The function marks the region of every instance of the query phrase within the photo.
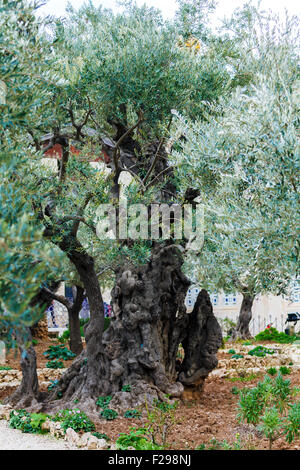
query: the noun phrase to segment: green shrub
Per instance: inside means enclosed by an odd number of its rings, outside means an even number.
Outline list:
[[[67,348],[61,345],[51,345],[43,354],[49,359],[57,359],[68,360],[72,359],[77,356]]]
[[[268,328],[261,332],[256,335],[255,338],[256,341],[264,341],[277,342],[282,344],[287,343],[291,343],[296,340],[296,336],[290,336],[282,332],[278,332],[278,330],[272,327]]]
[[[130,392],[131,390],[131,385],[124,385],[121,390],[124,392]]]
[[[60,369],[64,368],[64,365],[62,361],[55,360],[51,360],[46,363],[46,367],[48,368],[55,369]]]
[[[293,396],[299,392],[296,389],[292,390],[290,380],[285,380],[279,372],[276,378],[271,379],[269,376],[265,376],[264,382],[259,382],[256,387],[249,389],[245,389],[241,391],[238,406],[238,412],[237,417],[239,421],[244,421],[255,425],[259,424],[259,429],[269,441],[269,448],[271,449],[274,441],[283,434],[288,442],[292,442],[299,434],[299,428],[300,414],[299,403],[291,404],[290,401]],[[286,417],[286,410],[290,408],[288,415]]]
[[[12,370],[12,367],[8,366],[0,366],[0,370],[6,370],[4,371]]]
[[[275,367],[271,367],[266,370],[266,371],[269,375],[273,376],[277,374],[277,369]]]
[[[237,395],[239,394],[240,390],[238,387],[234,386],[233,388],[232,386],[231,392],[232,394]]]
[[[231,359],[239,359],[245,357],[241,354],[233,354],[231,357]]]
[[[286,440],[290,443],[295,439],[300,437],[300,402],[293,404],[290,408],[287,418],[286,422],[284,424],[284,432],[286,436]]]
[[[108,420],[113,420],[117,418],[118,417],[118,413],[114,410],[107,408],[106,408],[102,410],[100,414],[101,418]]]
[[[127,410],[124,415],[125,418],[129,418],[130,419],[135,418],[140,419],[141,415],[141,412],[135,409],[131,410]]]
[[[229,349],[228,352],[230,354],[234,354],[237,352],[233,349]]]
[[[71,409],[66,409],[58,412],[52,420],[60,422],[62,429],[66,432],[67,429],[70,428],[77,432],[82,431],[86,432],[90,432],[95,430],[95,424],[88,418],[86,414],[78,409],[69,410]]]
[[[289,375],[291,373],[291,369],[285,366],[281,366],[279,369],[280,373],[283,375]]]
[[[38,344],[38,340],[34,338],[32,340],[32,344],[33,346],[37,346]]]

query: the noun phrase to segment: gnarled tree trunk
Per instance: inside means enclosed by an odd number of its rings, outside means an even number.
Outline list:
[[[102,341],[103,347],[101,353],[94,357],[93,382],[93,393],[89,395],[96,401],[97,396],[113,395],[110,406],[122,409],[127,409],[157,399],[163,399],[167,393],[172,397],[182,397],[185,388],[200,391],[208,374],[217,364],[216,353],[222,341],[221,330],[212,312],[212,307],[207,292],[202,290],[199,295],[193,312],[188,314],[184,303],[187,290],[190,283],[181,270],[183,260],[180,252],[175,245],[154,247],[150,262],[140,267],[128,266],[121,268],[117,274],[116,284],[112,292],[112,305],[114,313],[110,326],[104,333]],[[57,406],[65,405],[72,406],[75,398],[82,400],[81,388],[88,365],[89,351],[84,351],[75,361],[60,381],[57,391],[63,394],[62,400],[57,400]],[[186,358],[181,364],[177,359],[177,354],[180,343],[184,346]],[[122,391],[123,385],[131,385],[131,392]],[[91,413],[91,401],[88,408],[82,401],[83,408]],[[88,323],[85,334],[91,325]]]
[[[249,325],[252,318],[252,309],[254,298],[254,296],[249,294],[243,294],[243,298],[239,314],[237,325],[232,335],[232,339],[235,340],[238,338],[244,339],[248,339],[252,338],[249,328]]]

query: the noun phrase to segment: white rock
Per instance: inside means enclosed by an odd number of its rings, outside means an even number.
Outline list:
[[[77,446],[80,439],[80,438],[76,432],[71,428],[66,429],[65,440],[69,442],[72,445]]]

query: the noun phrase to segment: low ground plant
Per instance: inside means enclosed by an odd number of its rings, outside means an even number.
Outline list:
[[[272,355],[274,354],[274,351],[270,349],[260,345],[249,351],[248,352],[249,355],[254,356],[261,357],[265,357],[267,354]]]
[[[63,369],[65,367],[63,361],[55,360],[51,360],[46,363],[46,368],[55,369]]]
[[[133,410],[128,410],[124,413],[124,417],[126,418],[133,419],[133,418],[140,419],[141,415],[141,413],[140,411],[136,409],[131,409]]]
[[[154,443],[153,444],[151,433],[145,428],[141,428],[131,427],[129,433],[121,433],[116,441],[116,445],[117,449],[121,450],[125,450],[131,447],[137,450],[159,450],[164,448]]]
[[[12,410],[10,414],[10,418],[9,423],[10,427],[16,429],[20,430],[25,433],[36,433],[41,434],[45,433],[41,427],[46,420],[48,416],[42,413],[30,413],[23,409],[18,410]]]
[[[57,359],[68,360],[72,359],[77,356],[67,348],[62,345],[52,345],[42,354],[44,355],[49,359]]]
[[[241,450],[242,448],[242,443],[239,434],[236,434],[236,439],[233,443],[229,443],[225,438],[223,441],[219,441],[215,438],[211,439],[208,444],[201,444],[194,449],[197,450]]]
[[[147,430],[151,436],[152,443],[157,446],[166,447],[168,443],[168,438],[172,430],[182,419],[176,417],[176,411],[178,407],[178,402],[173,402],[169,401],[169,397],[166,395],[166,401],[155,400],[150,410],[147,401],[145,402],[147,414]]]
[[[275,367],[271,367],[266,370],[266,371],[269,375],[274,376],[277,374],[277,369]]]
[[[109,421],[116,419],[118,417],[118,413],[114,410],[113,409],[105,408],[100,413],[100,417]]]
[[[291,373],[291,369],[285,366],[281,366],[279,369],[280,373],[283,375],[289,375]]]
[[[77,432],[90,432],[95,430],[95,424],[89,419],[85,413],[78,409],[67,409],[59,411],[54,417],[53,420],[55,421],[60,422],[62,429],[66,432],[67,429],[70,428]]]
[[[289,443],[299,436],[300,424],[300,402],[292,403],[292,399],[299,394],[299,390],[291,387],[290,380],[283,378],[281,372],[274,378],[265,375],[264,381],[258,383],[256,387],[250,389],[246,388],[239,392],[238,412],[237,417],[240,422],[244,421],[255,425],[269,441],[269,449],[272,449],[273,442],[283,435]]]

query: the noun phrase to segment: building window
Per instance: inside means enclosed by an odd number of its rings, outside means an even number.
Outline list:
[[[237,297],[235,293],[233,294],[226,294],[224,297],[224,305],[229,306],[236,305],[237,301]]]
[[[211,301],[214,306],[218,305],[219,299],[219,298],[218,294],[215,293],[210,295]]]
[[[186,298],[186,306],[189,307],[193,307],[195,303],[199,292],[200,292],[200,288],[196,287],[188,289],[188,290]]]

